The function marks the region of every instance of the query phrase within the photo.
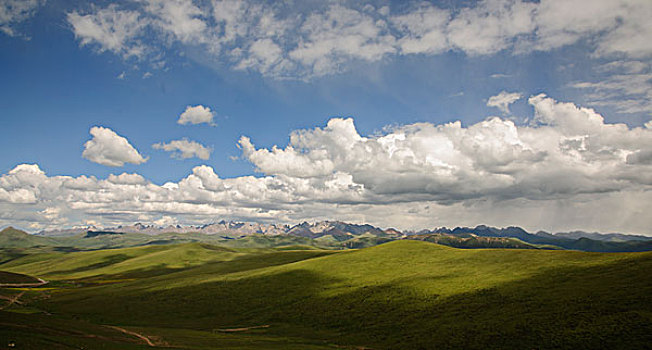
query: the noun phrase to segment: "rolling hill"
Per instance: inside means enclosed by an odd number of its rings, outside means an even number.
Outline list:
[[[0,265],[0,270],[37,276],[52,281],[48,289],[28,291],[28,306],[33,312],[0,331],[0,339],[10,335],[22,341],[30,335],[20,327],[35,323],[42,324],[41,340],[44,345],[56,341],[66,344],[88,339],[75,335],[57,335],[56,323],[74,319],[87,332],[100,325],[109,325],[133,331],[176,348],[192,349],[321,348],[423,349],[472,348],[643,348],[652,342],[652,253],[598,253],[529,249],[457,249],[417,240],[399,240],[364,249],[339,251],[245,248],[232,248],[196,243],[78,252],[53,252],[26,255]],[[125,343],[114,334],[105,336],[112,345]],[[5,311],[0,312],[1,319],[9,319]],[[14,313],[22,307],[12,306]]]
[[[269,224],[232,222],[221,222],[198,226],[159,226],[140,224],[101,229],[95,227],[87,230],[75,229],[41,232],[32,236],[10,227],[0,232],[0,247],[10,248],[47,247],[83,250],[132,247],[137,246],[200,242],[235,247],[264,248],[299,245],[321,249],[357,249],[402,239],[423,240],[459,248],[563,249],[602,252],[631,252],[652,250],[652,237],[617,234],[586,233],[581,231],[553,234],[544,232],[530,233],[519,227],[497,228],[481,225],[474,228],[462,227],[403,232],[393,229],[383,229],[368,225],[351,224],[338,221],[306,222],[294,226]]]
[[[418,232],[418,235],[440,234],[458,237],[466,237],[470,235],[481,237],[513,238],[532,245],[554,246],[565,249],[598,252],[627,252],[648,251],[652,250],[652,241],[651,237],[629,235],[615,234],[602,235],[595,233],[589,234],[577,231],[573,234],[551,234],[544,232],[530,233],[519,227],[496,228],[483,225],[479,225],[474,228],[462,227],[457,227],[453,229],[441,228],[430,231],[427,230]]]
[[[39,280],[31,276],[26,275],[17,273],[13,273],[4,271],[0,271],[0,285],[9,283],[12,284],[34,283],[38,283]]]

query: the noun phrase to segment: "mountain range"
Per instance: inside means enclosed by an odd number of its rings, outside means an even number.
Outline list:
[[[366,224],[355,224],[338,221],[305,222],[295,225],[250,223],[243,222],[222,221],[204,225],[186,226],[176,225],[160,226],[137,223],[132,225],[107,228],[89,227],[39,232],[32,235],[9,227],[0,232],[0,247],[20,247],[45,246],[84,249],[114,248],[130,246],[191,242],[206,242],[238,247],[300,246],[336,249],[347,249],[368,247],[395,240],[406,239],[426,241],[461,248],[564,249],[601,252],[634,251],[645,251],[652,250],[652,237],[631,235],[616,233],[605,234],[577,231],[553,234],[541,231],[534,233],[530,233],[519,227],[498,228],[482,225],[474,227],[458,227],[451,229],[444,227],[428,230],[402,232],[393,228],[385,229]]]

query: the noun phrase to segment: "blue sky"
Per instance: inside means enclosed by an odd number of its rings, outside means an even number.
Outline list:
[[[5,179],[0,204],[7,212],[0,222],[35,229],[91,224],[108,225],[142,220],[163,223],[196,223],[227,219],[290,222],[296,220],[343,219],[396,227],[489,224],[511,224],[551,230],[578,229],[613,230],[644,233],[650,220],[633,214],[615,221],[594,216],[595,210],[645,204],[649,199],[649,179],[633,179],[631,174],[649,170],[649,129],[645,125],[651,118],[650,23],[651,5],[646,1],[525,1],[411,2],[298,1],[294,2],[165,0],[84,3],[80,1],[5,1],[0,7],[0,143],[0,173]],[[398,161],[391,151],[383,163],[375,151],[357,154],[359,162],[391,167],[395,160],[405,168],[370,181],[353,163],[356,146],[351,145],[345,157],[319,137],[331,132],[330,140],[339,140],[338,129],[326,126],[332,118],[352,118],[357,135],[376,141],[390,135],[417,136],[416,128],[435,127],[459,120],[464,131],[486,122],[494,115],[513,126],[521,139],[507,142],[503,133],[475,137],[475,152],[457,145],[450,150],[470,157],[464,165],[449,163],[437,150],[445,148],[436,134],[402,148],[414,154]],[[142,192],[158,193],[166,182],[177,184],[192,177],[201,166],[211,167],[217,177],[242,184],[253,174],[259,182],[282,181],[284,204],[271,205],[275,198],[259,188],[262,201],[238,199],[258,194],[246,190],[205,197],[190,192],[153,200],[162,208],[148,210]],[[540,166],[573,167],[573,157],[553,159],[550,148],[526,139],[529,132],[543,132],[546,126],[564,136],[550,141],[556,145],[585,138],[584,144],[602,145],[600,149],[578,148],[584,173],[562,172],[539,178],[521,170],[495,168],[532,160],[526,156],[505,159],[504,143],[541,155]],[[629,131],[618,137],[585,131],[570,134],[557,119],[567,118],[569,105],[591,120],[584,108],[592,108],[607,124],[624,123]],[[62,189],[47,197],[43,182],[17,185],[18,165],[35,163],[45,182],[57,182]],[[181,140],[212,150],[207,160],[189,151],[187,159],[151,145]],[[89,193],[63,196],[66,176],[72,178],[95,177]],[[212,123],[178,124],[187,107],[210,108]],[[111,187],[108,177],[125,173],[141,176],[144,182],[131,188]],[[320,191],[335,178],[365,193],[339,192],[324,200]],[[616,169],[617,164],[598,157],[609,149],[625,168],[597,181],[595,169]],[[98,126],[114,132],[85,153],[92,128]],[[104,207],[88,197],[101,188],[121,198]],[[514,96],[502,109],[487,104],[491,97]],[[558,114],[544,117],[546,99],[530,99],[544,93]],[[472,176],[499,178],[507,183],[477,184]],[[128,144],[107,155],[103,153],[122,137]],[[444,168],[455,174],[451,179],[432,177]],[[286,149],[292,133],[305,137]],[[240,137],[247,136],[255,147],[248,152]],[[562,188],[550,190],[558,181],[569,182]],[[307,195],[302,186],[311,186],[316,192]],[[111,166],[108,157],[125,165]],[[203,207],[177,209],[194,203]],[[551,224],[560,212],[569,212]],[[514,206],[523,212],[509,214]],[[35,192],[24,198],[22,190]],[[466,186],[479,187],[471,194]],[[132,148],[138,158],[129,157]]]

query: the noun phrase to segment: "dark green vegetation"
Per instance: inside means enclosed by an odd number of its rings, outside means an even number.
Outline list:
[[[27,275],[8,272],[4,271],[0,271],[0,284],[11,283],[11,284],[30,283],[39,283],[38,279]]]
[[[371,348],[375,349],[504,348],[647,348],[652,341],[652,253],[593,253],[530,249],[456,249],[421,241],[401,240],[359,250],[334,251],[303,245],[287,245],[281,248],[234,248],[201,243],[150,246],[78,252],[62,252],[47,248],[13,248],[0,269],[50,280],[46,287],[27,289],[0,289],[4,304],[19,295],[19,301],[0,311],[0,347],[12,340],[23,348],[148,348],[147,340],[154,345],[188,349],[301,349]]]

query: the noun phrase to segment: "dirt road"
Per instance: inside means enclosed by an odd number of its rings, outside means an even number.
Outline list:
[[[269,325],[261,325],[259,326],[255,326],[238,328],[224,329],[217,329],[218,332],[223,332],[227,333],[234,332],[241,332],[250,330],[255,329],[267,328],[271,326]]]
[[[131,331],[125,329],[120,327],[115,326],[105,325],[105,327],[111,328],[122,332],[126,334],[134,336],[139,338],[144,341],[150,346],[155,347],[156,345],[155,343],[150,340],[147,336]]]
[[[25,293],[24,291],[12,297],[2,296],[0,296],[0,299],[8,300],[10,302],[5,305],[1,307],[0,306],[0,310],[2,310],[14,304],[14,303],[21,304],[22,304],[19,300]]]
[[[0,283],[0,288],[22,288],[35,287],[39,287],[49,283],[49,282],[40,278],[36,279],[40,282],[32,283]]]

